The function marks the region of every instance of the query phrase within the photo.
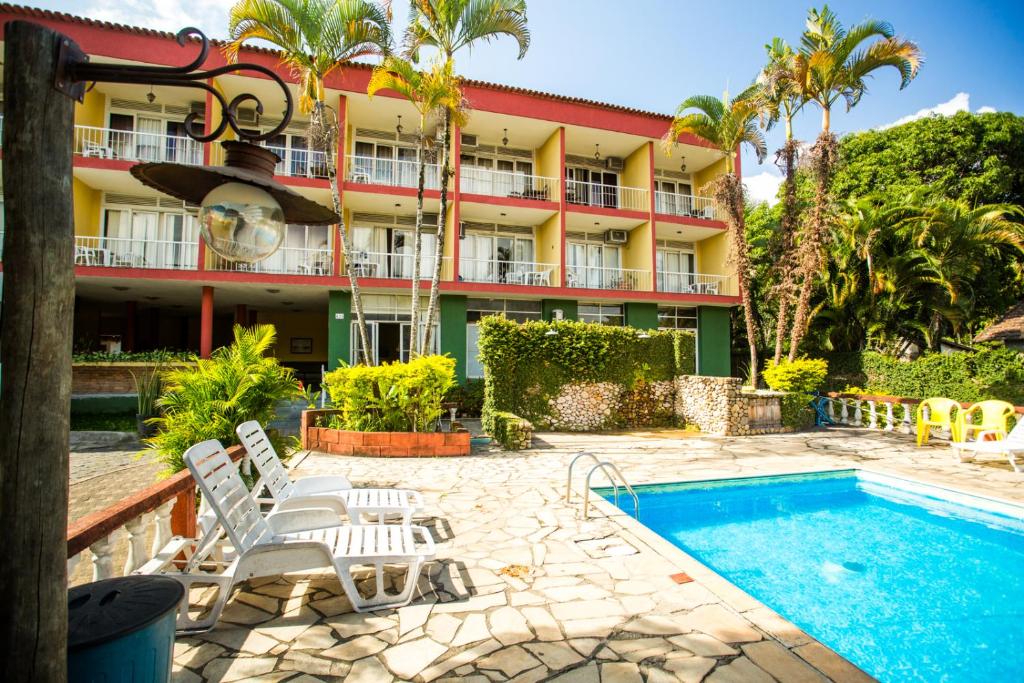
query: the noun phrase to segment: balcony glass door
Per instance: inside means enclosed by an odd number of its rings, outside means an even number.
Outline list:
[[[692,253],[673,250],[663,250],[659,249],[656,254],[658,290],[679,293],[685,293],[690,292],[695,284],[694,279],[694,257]]]
[[[414,243],[414,232],[410,230],[397,230],[392,230],[391,241],[389,272],[389,277],[408,279],[412,277],[413,271]],[[429,233],[421,233],[420,279],[431,279],[435,263],[436,235]]]
[[[136,116],[136,158],[141,161],[157,162],[162,160],[161,148],[162,136],[165,130],[165,121],[158,119]]]

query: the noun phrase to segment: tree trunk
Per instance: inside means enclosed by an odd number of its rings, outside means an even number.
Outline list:
[[[351,237],[345,225],[340,195],[334,151],[337,145],[337,126],[335,121],[328,123],[327,114],[328,108],[323,101],[317,101],[314,108],[314,115],[317,119],[310,127],[319,126],[321,133],[311,135],[312,139],[321,141],[320,147],[325,156],[325,162],[330,183],[334,210],[339,216],[339,231],[341,235],[344,254],[345,271],[350,280],[352,304],[356,314],[357,330],[361,343],[363,362],[367,365],[373,365],[362,305],[360,288],[353,266],[351,256],[352,252]]]
[[[754,303],[751,298],[749,250],[745,233],[744,204],[742,186],[735,174],[730,172],[714,181],[713,190],[717,204],[727,208],[729,232],[731,236],[731,255],[736,267],[739,291],[743,304],[745,324],[750,356],[750,380],[753,387],[757,388],[759,381],[759,362],[756,342],[758,333],[754,313]]]
[[[438,303],[443,254],[443,249],[446,231],[448,204],[447,194],[449,182],[452,172],[449,162],[449,152],[451,145],[451,121],[452,115],[450,110],[446,110],[442,118],[443,134],[443,139],[441,151],[441,169],[440,210],[438,218],[438,228],[435,252],[434,272],[432,278],[429,301],[425,325],[423,349],[426,354],[431,347],[433,326],[438,314]]]
[[[786,142],[780,153],[784,167],[785,177],[781,224],[782,236],[782,252],[779,265],[782,276],[777,291],[778,306],[775,337],[774,364],[781,362],[787,329],[790,302],[792,298],[796,265],[796,244],[795,235],[798,223],[798,212],[796,190],[796,168],[798,148],[798,142],[787,136]],[[786,125],[787,131],[791,131],[791,123],[787,118]]]
[[[800,261],[799,276],[801,287],[792,328],[788,358],[791,362],[796,359],[799,345],[807,331],[810,321],[810,302],[816,280],[821,270],[822,255],[828,226],[829,198],[829,183],[838,152],[838,143],[834,135],[824,131],[819,137],[810,153],[812,171],[815,178],[815,198],[805,226],[803,240],[800,246]]]
[[[0,634],[6,654],[0,664],[0,678],[5,681],[66,681],[67,605],[67,528],[72,329],[74,305],[74,234],[72,194],[72,152],[74,100],[54,90],[58,45],[64,37],[47,28],[19,20],[7,23],[5,35],[3,166],[6,229],[3,256],[5,286],[0,334],[0,363],[3,373],[0,394],[0,525],[7,550],[0,555],[0,602],[5,608]]]
[[[420,259],[422,247],[421,242],[423,222],[423,211],[426,161],[423,128],[423,121],[421,121],[418,144],[418,181],[416,214],[414,236],[411,294],[411,328],[409,344],[409,359],[422,354],[423,350],[419,345],[419,336],[418,331],[419,319],[420,279],[421,274]]]

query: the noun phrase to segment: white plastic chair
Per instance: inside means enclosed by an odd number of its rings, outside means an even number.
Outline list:
[[[357,612],[400,607],[411,601],[423,563],[434,558],[435,550],[432,538],[424,527],[395,525],[359,526],[339,525],[336,510],[322,508],[291,509],[272,513],[265,518],[222,445],[216,440],[209,440],[191,447],[184,455],[184,460],[192,474],[205,501],[214,512],[218,521],[217,534],[225,533],[233,549],[233,558],[219,574],[194,571],[196,565],[202,564],[205,539],[199,543],[195,560],[183,572],[167,571],[181,550],[180,539],[176,539],[156,558],[137,573],[163,573],[180,581],[186,588],[185,598],[179,607],[178,632],[193,633],[208,630],[215,625],[236,584],[247,579],[333,566],[348,598]],[[194,620],[188,614],[188,590],[193,586],[213,585],[218,588],[217,598],[204,617]],[[353,567],[372,566],[375,572],[375,591],[368,599],[360,594],[352,574]],[[407,568],[402,589],[396,594],[389,594],[384,587],[384,565],[403,565]]]
[[[979,432],[975,441],[951,442],[951,446],[960,462],[973,458],[980,454],[994,455],[1007,457],[1008,461],[1015,472],[1022,472],[1021,467],[1017,461],[1017,454],[1024,454],[1024,415],[1018,415],[1015,427],[1005,436],[1001,430],[990,430]],[[990,437],[994,437],[994,440],[986,440]]]
[[[257,421],[250,421],[237,426],[236,433],[260,475],[254,491],[265,485],[275,504],[270,512],[305,507],[333,507],[340,503],[353,525],[363,524],[364,515],[377,524],[395,520],[407,525],[411,523],[412,515],[423,510],[423,497],[417,490],[354,488],[346,477],[339,475],[325,475],[306,477],[292,481],[261,426]]]

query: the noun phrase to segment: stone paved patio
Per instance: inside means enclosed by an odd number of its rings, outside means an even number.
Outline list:
[[[359,485],[416,487],[425,493],[430,505],[422,522],[433,530],[439,551],[420,582],[420,596],[405,609],[354,614],[332,573],[252,581],[236,594],[214,631],[176,643],[175,681],[286,681],[345,680],[354,683],[388,681],[561,681],[565,683],[656,681],[858,681],[870,678],[750,597],[639,531],[635,534],[610,516],[580,521],[576,508],[563,502],[567,461],[582,447],[617,463],[633,483],[813,470],[858,464],[1024,502],[1024,478],[999,461],[959,465],[941,444],[918,450],[907,436],[847,429],[829,432],[742,438],[711,438],[675,431],[604,435],[539,434],[533,450],[514,454],[493,451],[465,458],[401,460],[345,458],[308,452],[293,459],[294,476],[343,472]],[[683,570],[697,580],[680,584],[669,577]]]

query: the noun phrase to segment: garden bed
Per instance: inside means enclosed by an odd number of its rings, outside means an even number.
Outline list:
[[[307,410],[302,413],[301,436],[302,448],[338,455],[349,455],[375,457],[444,457],[465,456],[471,454],[470,433],[465,430],[453,432],[359,432],[316,426],[319,418],[327,417],[338,412],[330,410]]]

